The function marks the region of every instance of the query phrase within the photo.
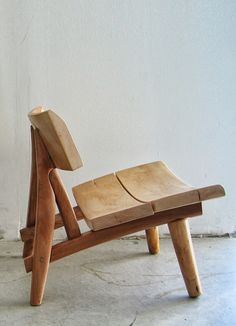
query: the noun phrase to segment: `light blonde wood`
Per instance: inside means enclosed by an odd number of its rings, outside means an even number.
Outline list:
[[[77,221],[75,213],[70,203],[68,196],[61,179],[56,169],[52,170],[49,177],[55,196],[57,204],[58,207],[61,214],[61,217],[63,221],[68,239],[72,239],[81,235],[80,229]]]
[[[157,227],[153,227],[149,229],[145,229],[147,241],[148,247],[150,254],[155,254],[159,253],[160,249],[159,236],[158,228]]]
[[[105,229],[100,230],[95,232],[93,231],[82,233],[80,237],[71,240],[67,240],[59,243],[53,246],[50,261],[53,262],[67,256],[80,251],[97,245],[130,234],[146,229],[149,229],[155,226],[165,224],[182,218],[198,216],[202,214],[202,207],[200,203],[197,204],[160,212],[145,218],[134,220],[129,222]],[[26,257],[24,261],[26,272],[30,272],[32,268],[32,257]]]
[[[32,146],[31,159],[31,177],[30,184],[29,199],[28,203],[27,222],[26,224],[28,228],[29,228],[34,226],[35,222],[37,207],[37,176],[36,157],[35,140],[33,127],[31,127],[31,142]],[[29,238],[24,244],[23,253],[23,257],[26,257],[32,255],[33,249],[33,238]]]
[[[40,137],[38,130],[35,130],[34,134],[35,136],[35,143],[37,163],[37,174],[38,178],[37,189],[37,205],[36,220],[34,241],[33,260],[32,274],[31,297],[30,301],[31,305],[39,305],[41,304],[45,286],[47,277],[50,258],[55,220],[55,200],[52,188],[50,184],[48,176],[53,167],[53,165],[45,147]]]
[[[188,292],[190,297],[195,297],[199,296],[202,292],[201,285],[198,272],[195,258],[192,243],[189,227],[187,219],[175,221],[168,224],[172,240],[178,260],[179,264],[185,283]]]
[[[31,111],[28,116],[31,122],[40,132],[40,136],[41,136],[54,163],[56,167],[65,170],[74,170],[79,168],[82,166],[82,162],[78,152],[71,136],[64,121],[51,110],[44,111],[43,107],[39,107]]]
[[[220,185],[213,185],[211,186],[210,186],[202,188],[198,188],[199,196],[201,201],[212,199],[219,197],[221,197],[225,195],[225,191],[223,187]]]
[[[142,217],[153,215],[153,211],[151,205],[148,203],[142,203],[136,200],[126,192],[119,182],[114,174],[110,174],[87,182],[73,188],[73,193],[77,203],[83,212],[85,218],[84,218],[90,228],[94,231],[124,223]]]
[[[34,226],[30,227],[22,228],[20,231],[21,239],[23,242],[27,242],[29,240],[33,240],[35,232],[35,227]],[[59,213],[55,215],[55,222],[54,229],[57,229],[64,226],[64,225],[61,214]],[[81,211],[78,205],[77,207],[73,207],[74,213],[76,217],[77,221],[84,219],[83,213]],[[24,257],[29,256],[32,254],[29,254]]]
[[[166,164],[161,161],[150,163],[116,172],[117,177],[128,192],[136,199],[143,202],[151,202],[153,207],[154,212],[159,212],[167,209],[184,206],[212,198],[219,197],[224,195],[224,191],[223,187],[218,185],[197,189],[185,183],[180,179],[168,168]]]

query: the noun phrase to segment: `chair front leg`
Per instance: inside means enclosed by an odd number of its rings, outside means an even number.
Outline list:
[[[33,259],[32,278],[31,289],[31,297],[30,301],[31,305],[40,305],[42,301],[43,296],[47,277],[50,259],[52,245],[53,235],[55,220],[55,200],[54,196],[48,177],[45,177],[39,185],[39,193],[37,205],[37,214],[35,230],[34,246]]]
[[[145,230],[147,243],[148,245],[149,253],[152,254],[158,254],[160,250],[159,236],[158,227],[153,227]]]
[[[202,292],[201,285],[199,277],[195,258],[193,248],[189,226],[187,219],[182,219],[169,223],[168,225],[173,244],[175,249],[176,255],[178,259],[179,264],[185,283],[188,293],[190,297],[195,297],[200,296]]]

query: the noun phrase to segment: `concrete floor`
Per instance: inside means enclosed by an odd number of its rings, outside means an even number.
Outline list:
[[[10,243],[0,242],[0,326],[9,325],[44,325],[79,325],[100,326],[133,325],[137,326],[150,325],[236,325],[236,239],[204,239],[194,239],[194,245],[203,287],[205,293],[197,299],[188,298],[171,243],[169,239],[161,239],[161,253],[157,256],[148,255],[145,240],[121,240],[113,241],[73,255],[51,265],[43,304],[39,307],[33,307],[29,306],[30,274],[25,274],[22,260],[20,256],[22,246],[20,242]]]

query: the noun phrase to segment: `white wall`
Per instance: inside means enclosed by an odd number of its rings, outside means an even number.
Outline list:
[[[217,233],[234,232],[236,228],[236,192],[235,188],[236,146],[236,59],[236,1],[206,1],[110,0],[16,1],[0,0],[0,142],[1,146],[0,169],[0,235],[5,239],[13,239],[18,237],[19,226],[25,223],[28,192],[30,157],[29,126],[26,113],[37,105],[44,105],[54,109],[66,120],[77,143],[84,162],[84,168],[71,174],[62,173],[68,187],[97,176],[137,164],[160,159],[166,161],[175,172],[192,185],[203,186],[220,182],[226,187],[227,197],[205,203],[204,217],[193,219],[191,225],[192,233]]]

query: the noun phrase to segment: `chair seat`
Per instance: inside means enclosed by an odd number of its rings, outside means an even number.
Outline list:
[[[145,164],[119,171],[114,174],[110,174],[84,183],[73,188],[73,192],[77,203],[80,207],[83,213],[88,226],[94,231],[113,226],[133,220],[152,215],[157,212],[193,204],[208,199],[219,197],[224,195],[224,190],[222,186],[218,185],[201,188],[195,188],[185,183],[180,179],[169,169],[165,163],[159,161],[151,163]]]
[[[118,180],[114,173],[86,182],[75,187],[72,190],[77,203],[80,207],[84,215],[84,218],[88,225],[93,230],[98,230],[106,228],[144,217],[149,216],[154,214],[151,204],[138,201],[131,196],[123,187]]]

